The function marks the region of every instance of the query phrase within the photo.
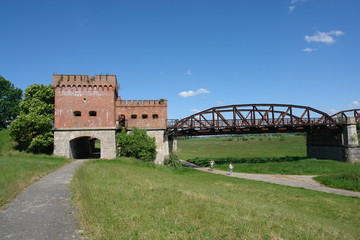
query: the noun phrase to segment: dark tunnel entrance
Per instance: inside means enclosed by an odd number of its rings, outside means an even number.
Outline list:
[[[101,158],[100,140],[98,139],[86,136],[87,137],[82,137],[76,138],[70,141],[71,156],[76,159]]]

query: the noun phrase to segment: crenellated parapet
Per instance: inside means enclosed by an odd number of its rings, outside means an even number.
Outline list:
[[[55,89],[64,90],[80,91],[85,90],[85,91],[90,90],[101,90],[99,91],[113,90],[117,91],[117,82],[116,75],[97,75],[93,76],[83,75],[73,75],[53,74],[53,84]]]
[[[162,100],[121,100],[117,101],[117,105],[121,107],[132,106],[130,107],[139,106],[157,106],[166,107],[167,105],[167,100],[160,99]]]

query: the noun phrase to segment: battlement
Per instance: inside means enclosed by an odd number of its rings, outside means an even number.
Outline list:
[[[97,75],[93,76],[83,75],[72,75],[54,74],[53,77],[53,84],[55,87],[59,87],[80,86],[82,87],[87,86],[85,87],[103,86],[112,87],[117,89],[117,80],[116,75]]]
[[[162,100],[118,100],[117,102],[117,106],[124,107],[129,106],[133,107],[138,106],[157,106],[166,107],[167,105],[167,100],[160,99]]]

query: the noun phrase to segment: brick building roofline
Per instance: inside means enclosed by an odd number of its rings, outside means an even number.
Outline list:
[[[116,102],[118,106],[167,106],[167,100],[162,99],[160,100],[117,100],[117,102]]]
[[[61,74],[54,74],[53,77],[53,84],[54,86],[69,85],[85,85],[89,86],[98,85],[111,85],[116,88],[117,88],[117,80],[116,75],[97,75],[93,76],[85,75],[81,75]]]

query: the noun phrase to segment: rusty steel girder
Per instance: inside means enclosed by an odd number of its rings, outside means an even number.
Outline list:
[[[330,116],[335,119],[335,118],[342,119],[340,118],[347,119],[347,117],[354,117],[357,122],[360,121],[360,109],[351,109],[347,110],[341,111]]]
[[[225,134],[225,132],[234,133],[247,133],[243,131],[258,132],[278,132],[282,130],[295,131],[305,131],[312,127],[333,127],[337,124],[336,120],[327,114],[311,107],[294,105],[278,104],[247,104],[243,105],[234,105],[215,107],[208,109],[179,120],[168,122],[168,127],[173,134],[188,135],[204,135],[212,133],[219,134]]]

